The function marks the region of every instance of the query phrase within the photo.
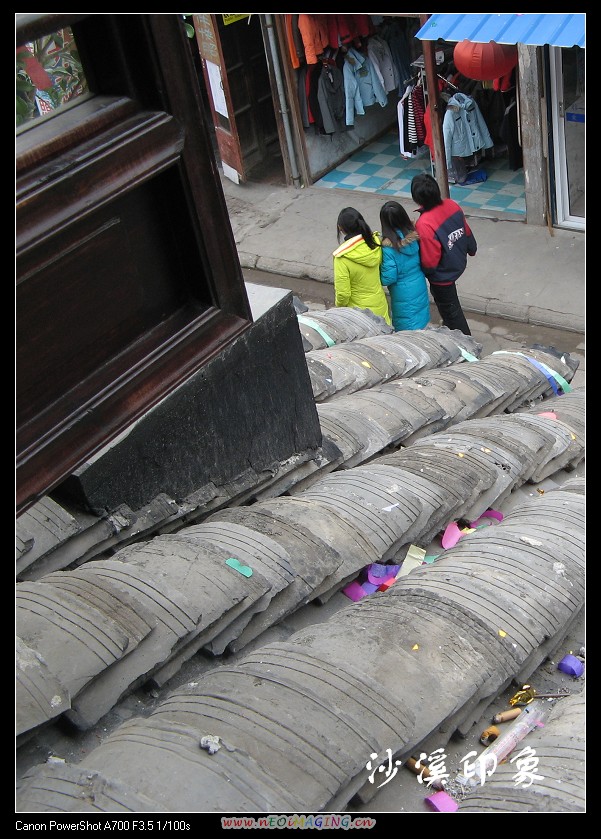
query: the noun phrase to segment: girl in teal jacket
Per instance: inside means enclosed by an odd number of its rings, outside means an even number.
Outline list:
[[[426,279],[420,265],[419,236],[405,209],[397,201],[387,201],[380,210],[380,219],[382,230],[382,260],[380,268],[380,277],[382,285],[388,287],[391,304],[392,324],[395,331],[423,329],[428,323],[430,318],[430,306]]]

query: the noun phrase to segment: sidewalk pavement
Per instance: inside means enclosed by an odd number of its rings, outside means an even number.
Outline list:
[[[458,283],[459,298],[465,311],[585,334],[585,233],[530,225],[518,217],[469,209],[465,211],[478,243],[478,254],[468,261],[468,267]],[[333,283],[332,253],[337,246],[336,220],[340,210],[349,205],[360,211],[373,229],[379,230],[379,211],[385,198],[369,193],[312,187],[301,188],[249,182],[237,185],[222,175],[222,185],[242,268],[255,269],[287,276]],[[415,204],[401,199],[411,218],[415,218]]]

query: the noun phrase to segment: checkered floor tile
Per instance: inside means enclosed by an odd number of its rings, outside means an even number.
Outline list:
[[[380,138],[352,156],[315,183],[315,187],[345,189],[391,196],[411,198],[410,183],[415,174],[426,171],[431,173],[430,154],[408,159],[401,156],[397,133],[391,133]],[[510,171],[507,157],[502,155],[497,158],[484,160],[480,166],[487,174],[487,181],[464,186],[450,185],[450,196],[463,206],[525,215],[524,170]]]

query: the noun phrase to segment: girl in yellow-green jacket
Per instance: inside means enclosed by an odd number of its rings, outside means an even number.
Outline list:
[[[340,212],[337,223],[338,242],[343,236],[344,240],[333,254],[334,272],[335,306],[368,309],[380,316],[390,325],[391,321],[387,299],[380,281],[380,266],[382,259],[382,252],[379,233],[372,231],[361,214],[355,208],[347,207]]]

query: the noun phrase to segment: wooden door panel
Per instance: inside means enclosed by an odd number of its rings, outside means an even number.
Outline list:
[[[246,181],[246,168],[241,146],[235,114],[236,109],[232,99],[227,72],[227,64],[224,58],[215,15],[209,13],[193,14],[193,19],[197,45],[201,58],[203,73],[208,94],[219,152],[222,162],[236,171],[242,181]]]

